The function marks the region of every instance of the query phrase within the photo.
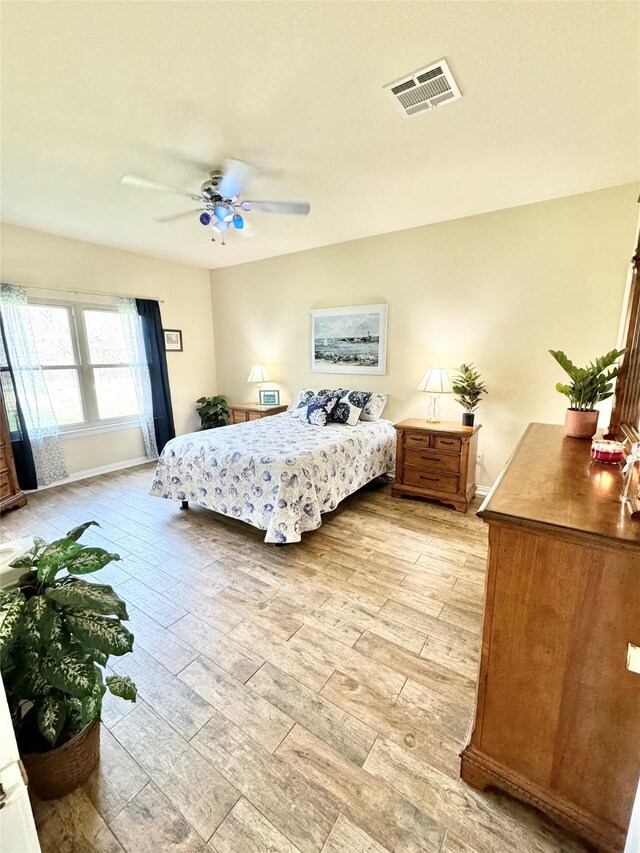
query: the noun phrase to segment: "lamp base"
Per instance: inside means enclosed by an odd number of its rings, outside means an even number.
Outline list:
[[[439,413],[440,415],[440,403],[439,396],[434,394],[435,395],[430,395],[427,414],[428,414],[427,421],[429,423],[440,423]]]

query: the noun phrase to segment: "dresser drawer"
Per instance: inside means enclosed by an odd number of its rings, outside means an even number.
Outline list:
[[[440,471],[456,473],[459,471],[460,459],[459,455],[443,453],[434,450],[426,449],[422,450],[410,449],[406,449],[404,455],[404,465],[412,468],[421,469],[432,471]]]
[[[426,490],[454,494],[458,493],[458,478],[456,475],[431,471],[423,471],[406,468],[403,471],[403,482],[405,485],[412,486]]]
[[[0,499],[3,499],[12,495],[14,491],[12,488],[9,471],[8,468],[4,470],[0,471]]]
[[[417,450],[429,448],[431,447],[431,436],[417,433],[404,432],[404,447],[407,449],[415,449]]]
[[[439,450],[459,453],[461,448],[461,439],[459,438],[447,436],[432,436],[432,446],[435,450]]]

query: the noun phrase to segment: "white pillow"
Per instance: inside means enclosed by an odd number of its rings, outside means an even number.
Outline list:
[[[313,389],[307,388],[303,388],[299,393],[294,403],[289,410],[293,417],[299,418],[304,410],[305,410],[309,400],[315,393]]]
[[[388,399],[388,395],[381,393],[373,393],[362,411],[359,420],[373,422],[379,419],[386,404]]]

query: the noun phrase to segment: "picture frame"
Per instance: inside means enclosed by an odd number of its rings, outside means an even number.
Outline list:
[[[264,406],[278,406],[280,403],[280,394],[279,390],[265,390],[259,389],[259,405]]]
[[[373,375],[386,375],[388,306],[386,303],[332,308],[314,309],[310,311],[310,368],[311,372]]]
[[[183,348],[182,331],[173,329],[163,329],[165,349],[166,352],[182,352]]]

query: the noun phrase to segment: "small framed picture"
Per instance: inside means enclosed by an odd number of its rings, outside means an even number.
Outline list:
[[[179,330],[163,329],[165,346],[165,351],[169,352],[172,351],[183,351],[182,332]]]
[[[276,406],[280,404],[280,395],[279,390],[259,390],[259,404],[263,406]]]

